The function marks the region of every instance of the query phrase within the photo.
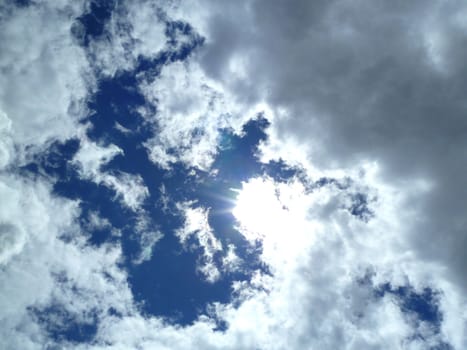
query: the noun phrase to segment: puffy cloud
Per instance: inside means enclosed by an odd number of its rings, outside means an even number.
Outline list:
[[[81,315],[90,310],[105,310],[109,304],[115,302],[112,295],[118,298],[130,296],[124,292],[125,279],[115,264],[119,257],[118,249],[107,246],[95,250],[84,245],[75,219],[78,214],[78,203],[58,198],[50,194],[50,185],[46,183],[19,179],[11,176],[1,175],[0,180],[0,195],[8,206],[1,206],[0,211],[2,246],[1,259],[2,267],[0,275],[1,283],[0,294],[2,333],[0,344],[3,349],[12,349],[20,346],[30,349],[38,349],[48,342],[44,329],[35,319],[32,310],[53,303],[60,303],[71,313]],[[97,301],[89,296],[108,293],[109,299]],[[116,302],[115,307],[125,310],[125,303]],[[66,236],[73,238],[68,243],[59,237]],[[74,291],[80,290],[81,298],[76,298]],[[111,290],[121,284],[118,288],[122,288],[116,295],[117,289]]]
[[[90,229],[102,229],[111,228],[112,226],[109,220],[105,218],[100,217],[97,212],[90,212],[88,216],[87,225],[88,225]]]
[[[258,212],[258,222],[252,223],[250,217],[245,218],[237,214],[242,230],[247,237],[251,237],[251,228],[257,233],[255,237],[263,242],[262,260],[269,264],[271,275],[256,274],[249,283],[240,283],[236,288],[240,302],[239,306],[219,305],[217,312],[229,325],[227,333],[236,339],[243,339],[244,343],[236,342],[237,346],[248,348],[262,347],[274,349],[297,348],[341,348],[346,349],[399,348],[415,349],[442,343],[445,339],[456,340],[445,333],[441,335],[430,330],[431,325],[420,323],[416,316],[401,307],[397,298],[388,294],[378,298],[374,289],[388,282],[395,286],[414,285],[419,294],[425,287],[453,292],[457,288],[442,278],[438,267],[420,264],[404,240],[397,241],[394,236],[404,235],[405,222],[412,220],[412,216],[402,217],[397,213],[398,203],[397,194],[391,194],[390,189],[379,186],[380,200],[372,205],[376,216],[366,223],[347,209],[347,189],[339,189],[332,185],[317,188],[310,193],[299,183],[275,183],[267,179],[253,179],[242,189],[248,192],[252,183],[256,185],[255,196],[261,196],[269,206],[278,205],[266,224],[261,218],[261,209],[256,202],[250,208],[253,219]],[[442,317],[456,323],[455,331],[465,323],[464,316],[445,313]],[[375,271],[370,283],[361,282],[369,270]],[[417,340],[413,335],[423,333],[425,340]],[[461,349],[463,342],[451,343]],[[457,299],[459,307],[465,303]],[[450,303],[443,298],[442,304]]]
[[[0,89],[0,128],[2,135],[0,158],[3,167],[7,160],[22,159],[37,148],[41,148],[50,141],[67,139],[74,135],[79,120],[85,117],[86,107],[84,103],[89,90],[94,84],[84,52],[73,40],[70,30],[74,17],[80,14],[81,5],[77,3],[43,1],[39,4],[33,3],[29,6],[19,8],[12,5],[2,5],[2,18],[0,24],[0,79],[2,83]],[[11,144],[16,144],[20,152],[13,152]]]
[[[236,253],[235,245],[231,244],[230,243],[227,247],[227,251],[225,255],[222,259],[222,269],[228,272],[234,272],[240,270],[241,267],[243,262],[242,260]]]
[[[0,260],[0,264],[7,262],[11,257],[19,253],[22,249],[25,243],[25,236],[24,232],[17,227],[11,223],[0,223],[0,239],[1,245]]]
[[[79,214],[78,203],[52,195],[52,185],[39,176],[34,181],[17,173],[18,167],[54,142],[80,136],[83,130],[77,123],[86,116],[86,99],[94,84],[84,50],[74,41],[70,31],[75,18],[82,13],[82,3],[70,3],[66,1],[41,1],[19,7],[10,2],[0,5],[0,75],[2,83],[0,87],[0,193],[2,200],[0,207],[0,278],[1,334],[0,347],[4,349],[38,349],[54,345],[46,331],[49,324],[60,321],[52,314],[39,318],[35,313],[54,305],[59,305],[78,322],[91,312],[106,313],[112,303],[114,309],[122,313],[131,311],[132,299],[126,281],[126,275],[117,265],[121,255],[118,246],[104,245],[99,248],[89,247],[77,223]]]
[[[397,194],[386,188],[381,201],[374,203],[375,215],[368,223],[352,214],[346,206],[346,189],[339,189],[333,184],[322,186],[310,192],[298,182],[278,183],[266,178],[251,181],[264,183],[263,194],[273,195],[267,199],[283,204],[281,216],[294,219],[297,229],[291,230],[273,226],[254,227],[263,244],[262,260],[270,266],[270,273],[258,272],[248,281],[239,281],[233,285],[234,298],[230,304],[213,304],[209,316],[202,316],[191,325],[183,327],[165,324],[155,317],[144,318],[136,314],[126,317],[103,317],[96,339],[96,348],[117,348],[134,347],[167,349],[175,347],[217,349],[259,348],[278,349],[294,348],[391,349],[417,349],[440,346],[449,341],[454,348],[462,348],[464,319],[459,318],[459,312],[447,311],[454,303],[458,311],[465,305],[461,295],[447,278],[441,279],[433,266],[419,264],[416,256],[404,249],[404,242],[394,242],[394,233],[403,234],[403,225],[393,218],[398,216]],[[437,331],[432,323],[424,320],[415,312],[403,308],[404,300],[396,294],[376,292],[389,281],[394,289],[409,285],[417,293],[422,293],[425,288],[448,291],[449,297],[439,299],[441,315],[438,320],[444,329]],[[185,229],[180,235],[187,241],[192,234],[206,225],[202,210],[188,209]],[[220,319],[228,325],[224,332],[213,330]],[[384,251],[374,249],[381,246],[385,247]],[[412,219],[409,214],[403,221]]]
[[[146,118],[153,125],[156,132],[154,137],[144,143],[147,148],[152,161],[164,168],[168,169],[172,163],[179,162],[204,170],[208,170],[216,155],[221,129],[230,129],[239,132],[243,124],[251,114],[246,112],[240,104],[236,105],[233,97],[225,94],[222,86],[206,77],[197,64],[186,62],[176,62],[165,66],[155,80],[143,80],[140,85],[140,89],[147,101],[156,107],[157,114],[145,113]]]

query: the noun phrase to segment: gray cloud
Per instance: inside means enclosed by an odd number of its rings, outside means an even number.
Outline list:
[[[417,181],[425,181],[432,189],[412,197],[406,205],[417,212],[417,221],[407,238],[422,259],[435,259],[446,266],[453,281],[467,288],[467,261],[464,252],[467,238],[465,213],[467,200],[465,173],[467,169],[465,154],[467,127],[465,95],[467,69],[465,63],[467,56],[465,16],[467,8],[461,1],[408,2],[360,1],[254,1],[234,5],[215,2],[210,4],[203,16],[199,16],[199,26],[207,37],[205,50],[199,59],[205,71],[212,77],[221,81],[243,101],[266,101],[277,114],[272,117],[271,142],[263,148],[275,157],[289,157],[279,149],[288,144],[298,145],[314,166],[320,169],[349,169],[365,162],[376,161],[384,178],[403,192]]]

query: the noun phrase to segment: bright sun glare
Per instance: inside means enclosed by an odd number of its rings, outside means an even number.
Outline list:
[[[256,178],[244,183],[241,190],[236,190],[238,193],[235,206],[232,211],[233,215],[239,223],[242,229],[248,231],[249,239],[258,239],[277,230],[277,223],[284,214],[284,210],[276,194],[276,189],[273,181],[266,179]]]
[[[248,241],[262,241],[262,259],[267,262],[280,261],[285,264],[290,261],[289,257],[303,253],[303,247],[310,246],[310,242],[314,240],[314,233],[317,228],[315,224],[306,219],[307,215],[307,210],[310,206],[310,198],[305,194],[303,186],[299,182],[287,183],[274,182],[271,178],[254,178],[242,183],[242,188],[232,190],[238,193],[232,213],[237,221],[239,231]]]

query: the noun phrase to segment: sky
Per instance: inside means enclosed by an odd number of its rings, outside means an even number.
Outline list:
[[[0,2],[0,349],[173,349],[460,350],[467,349],[467,125],[467,3],[459,0],[408,1],[358,0],[127,0],[4,0]]]

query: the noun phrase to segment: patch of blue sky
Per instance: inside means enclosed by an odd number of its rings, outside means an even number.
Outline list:
[[[29,312],[47,333],[54,339],[65,344],[71,345],[75,343],[87,343],[91,342],[97,331],[98,324],[96,315],[91,310],[85,319],[79,319],[74,315],[70,314],[62,305],[57,304],[53,304],[42,308],[29,308]]]
[[[109,20],[116,5],[116,2],[112,0],[108,0],[104,1],[91,1],[89,7],[89,11],[76,19],[74,26],[72,28],[72,32],[76,39],[78,39],[80,44],[87,47],[93,39],[103,34],[104,32],[105,23]]]
[[[418,320],[428,322],[439,332],[442,319],[442,315],[438,306],[438,293],[429,288],[425,288],[421,292],[417,292],[412,286],[400,286],[394,287],[387,283],[375,288],[375,295],[378,297],[383,297],[386,295],[391,295],[395,297],[398,302],[399,307],[406,313],[411,313],[416,316]]]
[[[181,324],[193,322],[199,314],[204,313],[207,305],[215,301],[224,303],[230,300],[231,285],[233,281],[248,279],[251,272],[264,267],[258,259],[259,249],[253,249],[234,228],[234,219],[230,211],[233,205],[233,192],[230,188],[239,188],[242,181],[261,173],[261,167],[254,155],[258,143],[264,133],[260,126],[252,122],[245,129],[244,138],[232,135],[233,143],[231,148],[220,152],[214,164],[219,171],[215,177],[206,172],[198,171],[193,177],[192,169],[188,169],[181,164],[176,164],[168,171],[160,169],[148,160],[144,149],[139,148],[141,141],[131,144],[119,144],[125,155],[119,155],[106,165],[105,171],[123,171],[140,175],[149,189],[149,196],[142,206],[165,235],[156,245],[150,260],[139,265],[131,264],[131,258],[126,259],[130,283],[136,300],[140,303],[144,312],[166,317]],[[245,262],[242,271],[226,274],[216,283],[207,283],[196,271],[196,265],[202,254],[201,247],[183,251],[178,238],[173,233],[181,226],[184,220],[176,209],[169,201],[168,210],[160,200],[162,184],[166,190],[166,194],[172,202],[196,201],[196,205],[210,209],[208,220],[216,236],[226,248],[228,244],[234,244],[238,254]],[[138,245],[133,234],[122,235],[123,251],[128,258],[137,254]],[[221,253],[214,256],[214,262],[220,264]],[[109,218],[112,223],[114,218]]]
[[[430,327],[434,334],[440,335],[443,316],[439,308],[439,292],[427,287],[420,291],[415,290],[412,286],[408,285],[404,286],[392,286],[389,282],[375,287],[374,294],[376,298],[382,298],[387,295],[391,296],[395,299],[396,303],[404,315],[413,316],[416,322],[424,322],[430,325]],[[430,346],[429,350],[449,350],[453,348],[450,344],[440,340],[437,344]],[[417,331],[410,338],[425,340],[424,335]]]
[[[247,280],[251,272],[257,269],[267,270],[258,259],[259,247],[253,247],[234,229],[234,219],[230,211],[234,198],[231,188],[239,188],[242,181],[262,173],[262,168],[255,156],[256,148],[260,140],[265,138],[265,120],[259,120],[248,123],[244,129],[244,136],[229,135],[231,146],[220,152],[214,164],[219,171],[215,178],[209,173],[198,171],[196,177],[183,164],[175,164],[170,171],[162,170],[148,160],[146,150],[140,146],[146,135],[136,133],[129,135],[120,133],[112,127],[122,113],[120,105],[127,103],[131,106],[132,90],[114,88],[115,84],[108,84],[113,87],[108,92],[109,96],[116,90],[115,101],[120,101],[118,106],[108,109],[109,100],[96,98],[95,111],[105,118],[89,118],[93,125],[89,137],[96,141],[114,143],[123,149],[125,155],[118,155],[101,170],[107,172],[119,171],[141,175],[150,194],[141,207],[150,214],[152,228],[159,228],[164,234],[163,239],[157,244],[149,261],[138,265],[131,263],[140,249],[133,229],[138,219],[137,215],[115,200],[115,193],[107,187],[81,178],[70,162],[79,147],[79,140],[71,140],[63,144],[53,144],[47,152],[37,157],[34,163],[27,165],[24,170],[36,175],[40,173],[56,178],[54,192],[58,195],[81,201],[81,222],[85,224],[92,212],[109,221],[112,227],[122,231],[121,237],[113,237],[109,227],[98,227],[90,230],[89,244],[100,244],[119,238],[125,258],[124,268],[128,271],[131,288],[144,313],[162,316],[182,324],[191,323],[212,302],[226,302],[230,300],[231,285],[234,280]],[[241,271],[229,273],[215,283],[207,283],[196,272],[197,261],[202,254],[199,248],[184,251],[174,231],[182,225],[183,219],[172,204],[168,209],[160,202],[162,184],[167,190],[167,196],[174,202],[197,200],[198,205],[210,209],[209,222],[217,237],[225,246],[233,243],[245,263]],[[220,263],[221,255],[216,255],[213,261]],[[46,326],[57,333],[58,327]],[[66,337],[68,332],[65,328],[61,336]],[[136,122],[133,127],[140,129]],[[126,123],[125,127],[132,126]]]

